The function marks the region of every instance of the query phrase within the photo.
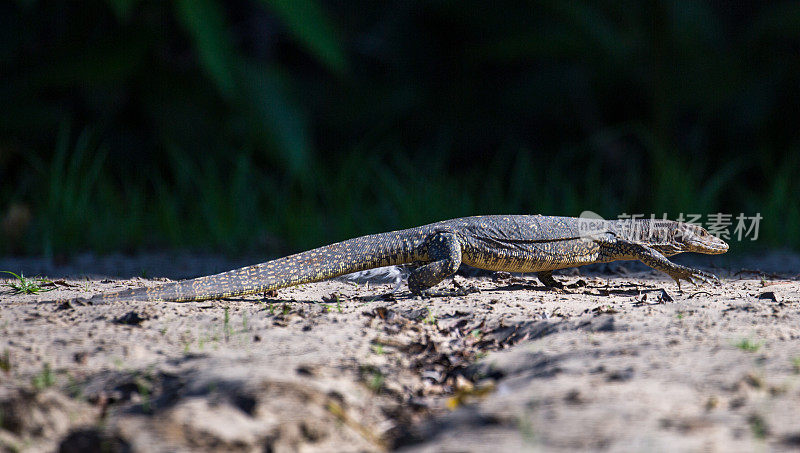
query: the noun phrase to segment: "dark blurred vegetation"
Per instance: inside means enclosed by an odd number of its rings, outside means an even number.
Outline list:
[[[409,1],[400,2],[293,0],[65,1],[21,0],[0,5],[0,219],[3,223],[0,252],[57,255],[84,250],[133,251],[155,247],[286,252],[363,234],[465,215],[496,213],[577,214],[586,208],[614,218],[618,213],[739,213],[763,215],[757,247],[800,247],[800,31],[800,2],[578,1],[507,2]]]

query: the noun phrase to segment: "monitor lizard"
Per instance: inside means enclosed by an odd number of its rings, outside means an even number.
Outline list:
[[[697,225],[666,220],[639,219],[635,220],[602,220],[534,215],[491,215],[451,219],[413,228],[359,237],[258,264],[217,274],[145,288],[138,288],[76,300],[93,305],[121,301],[198,301],[254,294],[301,284],[320,281],[359,271],[386,266],[416,263],[420,265],[408,276],[408,286],[412,294],[423,296],[432,295],[431,288],[456,272],[462,263],[485,270],[515,272],[538,272],[539,279],[547,286],[562,286],[552,277],[551,270],[619,260],[637,260],[672,277],[680,288],[681,279],[695,284],[720,280],[713,274],[670,262],[666,257],[684,252],[719,254],[728,251],[728,244]]]

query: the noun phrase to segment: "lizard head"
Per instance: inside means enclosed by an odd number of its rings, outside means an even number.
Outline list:
[[[707,254],[721,254],[727,252],[729,245],[723,240],[716,237],[703,228],[695,224],[679,222],[669,222],[668,226],[659,234],[656,234],[659,240],[652,246],[657,249],[662,253],[668,256],[684,252],[691,252]]]

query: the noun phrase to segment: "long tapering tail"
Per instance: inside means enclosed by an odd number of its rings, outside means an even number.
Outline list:
[[[419,229],[411,229],[360,237],[266,262],[213,275],[170,283],[150,288],[138,288],[114,293],[100,294],[83,301],[90,304],[103,304],[121,301],[160,301],[177,302],[210,300],[252,294],[307,283],[325,280],[349,273],[386,266],[410,263],[422,259],[424,235]]]

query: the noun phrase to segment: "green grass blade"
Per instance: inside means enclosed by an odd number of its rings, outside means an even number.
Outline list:
[[[176,5],[178,19],[191,37],[198,52],[201,64],[208,74],[212,78],[221,94],[228,99],[235,95],[235,81],[233,67],[233,60],[236,54],[235,50],[226,31],[226,24],[223,10],[219,3],[213,0],[177,0]]]
[[[346,73],[349,66],[341,44],[337,37],[333,24],[319,4],[312,0],[261,0],[266,5],[280,17],[296,39],[310,51],[320,62],[336,73],[341,74]]]

